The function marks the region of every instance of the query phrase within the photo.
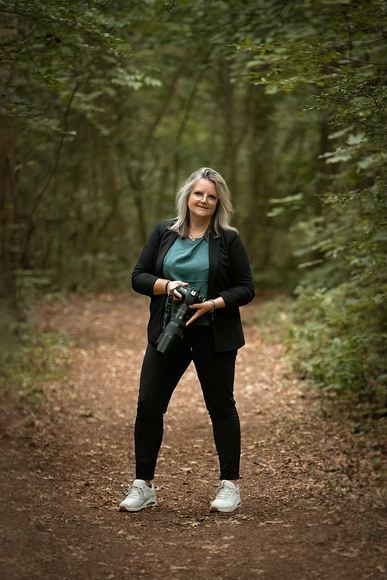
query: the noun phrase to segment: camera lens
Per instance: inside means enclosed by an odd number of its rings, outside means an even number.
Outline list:
[[[205,301],[205,299],[196,288],[180,286],[176,290],[182,294],[183,302],[179,304],[176,313],[174,314],[157,341],[157,350],[167,357],[176,349],[183,334],[187,321],[191,318],[194,313],[190,306],[192,304]]]

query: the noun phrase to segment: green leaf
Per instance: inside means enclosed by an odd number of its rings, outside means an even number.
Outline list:
[[[377,304],[379,304],[386,295],[387,294],[378,294],[371,299]]]
[[[350,145],[354,145],[359,144],[364,141],[365,141],[365,137],[364,133],[359,133],[355,135],[349,135],[347,141],[348,144]]]
[[[328,138],[331,140],[339,138],[343,136],[349,131],[353,128],[351,127],[346,127],[329,135]]]
[[[266,214],[269,217],[275,217],[281,214],[285,211],[285,208],[283,207],[277,207],[275,208]]]
[[[315,265],[322,263],[323,263],[323,260],[321,259],[316,259],[316,260],[304,263],[298,265],[298,268],[303,268]]]
[[[270,203],[285,203],[283,204],[291,203],[295,201],[302,201],[305,194],[301,193],[297,193],[297,194],[280,198],[275,198],[269,199]]]

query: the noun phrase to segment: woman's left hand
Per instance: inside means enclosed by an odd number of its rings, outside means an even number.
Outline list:
[[[196,310],[196,311],[192,317],[190,318],[186,324],[187,327],[189,325],[201,316],[213,310],[213,304],[210,302],[206,301],[202,303],[198,303],[191,305],[190,304],[190,308]]]

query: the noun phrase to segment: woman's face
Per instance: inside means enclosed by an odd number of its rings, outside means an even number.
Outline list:
[[[215,184],[211,181],[201,178],[196,182],[188,200],[188,208],[190,212],[190,216],[194,216],[202,219],[207,217],[209,222],[210,221],[217,207],[219,200],[218,193],[217,195]]]

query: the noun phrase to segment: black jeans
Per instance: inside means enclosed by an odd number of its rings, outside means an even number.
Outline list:
[[[153,479],[157,458],[163,435],[163,416],[166,411],[173,392],[180,379],[192,360],[195,365],[207,408],[212,421],[214,438],[220,464],[220,479],[234,480],[239,478],[240,446],[240,425],[233,395],[236,350],[218,353],[215,349],[211,329],[205,326],[189,326],[185,331],[184,336],[175,352],[168,359],[158,352],[154,345],[148,344],[142,367],[135,431],[136,477],[140,479],[149,480]]]

